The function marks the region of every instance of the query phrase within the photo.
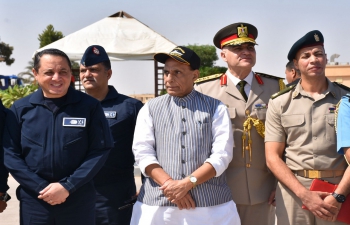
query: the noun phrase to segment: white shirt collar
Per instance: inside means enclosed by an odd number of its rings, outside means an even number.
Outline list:
[[[226,74],[229,78],[234,84],[236,87],[238,84],[241,80],[230,73],[228,69],[226,72]],[[253,72],[251,71],[245,79],[244,79],[251,88],[253,77]]]

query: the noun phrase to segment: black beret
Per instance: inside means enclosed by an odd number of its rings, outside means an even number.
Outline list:
[[[215,46],[218,48],[222,49],[222,47],[229,45],[240,45],[243,43],[247,43],[247,42],[251,43],[256,44],[255,39],[257,38],[258,34],[257,28],[249,23],[239,22],[240,23],[235,23],[227,26],[218,31],[214,37],[213,41]]]
[[[105,50],[102,46],[96,45],[92,45],[87,48],[81,60],[81,65],[86,66],[91,66],[100,63],[100,62],[109,61],[109,58]]]
[[[200,65],[200,59],[198,55],[192,50],[186,47],[181,46],[177,46],[169,53],[158,53],[154,55],[154,59],[159,62],[165,64],[165,61],[170,57],[179,62],[190,66],[193,70],[199,69]]]
[[[314,46],[319,45],[323,46],[324,42],[324,40],[323,36],[321,32],[317,30],[312,30],[314,31],[311,31],[306,34],[296,42],[293,45],[290,50],[288,54],[288,60],[292,60],[296,58],[295,57],[299,49],[306,47]]]

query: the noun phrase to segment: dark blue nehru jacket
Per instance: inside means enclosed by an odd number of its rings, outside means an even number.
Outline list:
[[[79,91],[69,88],[66,97],[66,101],[54,112],[47,106],[41,89],[30,95],[15,102],[11,109],[12,113],[8,113],[4,137],[5,165],[9,171],[22,187],[36,195],[50,183],[58,182],[68,190],[71,194],[79,188],[92,180],[104,163],[108,156],[109,151],[113,145],[113,141],[109,131],[108,124],[99,101]]]
[[[116,90],[113,86],[108,86],[109,91],[105,99],[101,103],[111,131],[114,141],[114,146],[110,152],[107,160],[102,168],[98,173],[94,179],[95,185],[102,185],[109,184],[129,179],[133,179],[134,161],[134,156],[132,152],[132,146],[134,130],[138,113],[143,105],[139,100],[120,94]]]
[[[5,193],[8,189],[9,188],[7,184],[8,174],[8,172],[3,163],[4,162],[3,157],[3,147],[2,143],[3,139],[3,132],[5,120],[5,116],[6,114],[5,112],[6,110],[1,101],[0,102],[0,193]]]

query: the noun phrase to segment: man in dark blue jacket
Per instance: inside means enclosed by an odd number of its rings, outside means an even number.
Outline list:
[[[3,133],[5,118],[5,108],[0,100],[0,213],[4,211],[6,208],[7,204],[7,200],[9,200],[9,196],[6,192],[9,188],[7,184],[8,174],[8,172],[3,163],[3,148],[2,141]]]
[[[137,115],[140,109],[143,105],[140,101],[118,93],[113,86],[108,86],[108,81],[112,74],[110,61],[104,48],[98,45],[94,45],[87,48],[81,61],[80,70],[80,79],[87,93],[100,101],[109,124],[110,130],[114,140],[114,146],[110,153],[106,162],[94,179],[96,191],[96,225],[129,225],[132,211],[132,206],[119,210],[119,207],[127,205],[126,201],[136,194],[136,190],[134,178],[134,157],[132,151],[132,144]]]
[[[71,79],[71,67],[69,59],[65,53],[56,49],[47,49],[35,54],[33,73],[40,87],[36,92],[15,102],[7,116],[4,139],[5,165],[14,178],[18,181],[20,185],[17,191],[17,196],[20,202],[20,224],[52,224],[57,225],[76,224],[93,225],[95,220],[94,208],[95,204],[95,192],[92,180],[104,163],[113,144],[112,138],[109,132],[108,124],[100,104],[97,100],[83,93],[69,87]]]

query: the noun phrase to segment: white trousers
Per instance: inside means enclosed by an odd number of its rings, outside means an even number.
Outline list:
[[[130,225],[199,225],[240,225],[240,219],[236,208],[236,204],[232,201],[220,205],[209,207],[197,207],[194,209],[184,209],[180,210],[176,207],[149,206],[138,201],[134,204],[131,222]]]

